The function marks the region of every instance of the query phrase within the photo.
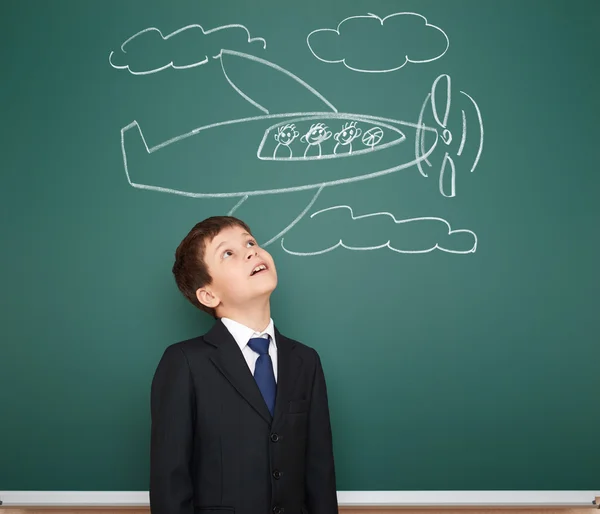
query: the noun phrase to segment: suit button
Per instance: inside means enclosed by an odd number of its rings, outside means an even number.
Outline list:
[[[278,442],[279,440],[280,439],[278,434],[276,433],[272,433],[270,437],[271,441],[274,442]]]
[[[275,470],[273,473],[273,477],[277,480],[278,480],[282,477],[283,473],[278,470]]]
[[[271,510],[273,510],[273,514],[284,514],[284,508],[282,507],[276,506]]]

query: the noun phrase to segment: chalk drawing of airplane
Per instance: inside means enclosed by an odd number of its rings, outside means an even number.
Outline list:
[[[252,55],[230,50],[223,50],[213,58],[219,60],[225,77],[232,88],[261,113],[254,116],[227,120],[202,126],[153,146],[148,146],[142,128],[136,120],[121,128],[121,145],[125,174],[130,185],[135,188],[197,198],[231,198],[240,200],[229,213],[233,214],[252,197],[261,197],[261,202],[272,195],[284,194],[300,198],[289,203],[292,213],[272,213],[281,218],[281,228],[263,246],[274,242],[292,228],[309,210],[325,187],[366,180],[413,168],[426,178],[431,164],[430,157],[438,147],[449,146],[453,136],[447,126],[450,109],[451,80],[448,75],[440,75],[434,82],[422,105],[418,120],[411,122],[365,114],[340,112],[314,88],[289,71],[271,62]],[[295,112],[277,112],[267,106],[268,100],[259,102],[240,87],[241,81],[257,79],[266,70],[277,73],[305,89],[315,105],[315,110]],[[456,168],[453,157],[446,150],[439,174],[439,190],[442,195],[452,198],[456,193]],[[478,122],[479,146],[469,171],[475,171],[483,146],[483,124],[479,108],[470,96],[461,91],[474,107]],[[253,71],[234,81],[231,77],[240,64]],[[463,152],[466,139],[466,115],[463,109],[463,130],[458,156]],[[426,113],[432,114],[435,121],[428,125],[423,122]]]

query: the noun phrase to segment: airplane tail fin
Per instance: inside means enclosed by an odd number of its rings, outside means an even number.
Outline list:
[[[131,177],[128,162],[128,151],[130,156],[133,151],[140,151],[139,149],[142,145],[146,152],[150,154],[150,150],[148,147],[138,122],[135,120],[121,129],[121,145],[124,168],[127,180],[132,187],[140,187],[141,185],[134,182]]]

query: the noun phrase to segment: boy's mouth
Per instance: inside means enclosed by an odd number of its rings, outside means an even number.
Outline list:
[[[261,273],[269,269],[267,267],[264,263],[261,263],[255,267],[252,271],[250,275],[251,276]]]

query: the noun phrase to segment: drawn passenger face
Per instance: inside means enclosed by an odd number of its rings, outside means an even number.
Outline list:
[[[336,133],[334,137],[336,141],[343,145],[347,145],[351,143],[354,139],[358,137],[362,134],[362,130],[356,127],[356,122],[350,122],[344,124],[340,132]]]
[[[274,135],[275,140],[279,143],[283,145],[288,146],[299,136],[299,132],[295,130],[295,124],[288,124],[278,128],[278,133]]]
[[[302,136],[301,141],[309,144],[310,145],[317,145],[323,142],[331,137],[332,133],[327,130],[327,126],[322,123],[316,123],[318,124],[313,124],[306,134]]]

